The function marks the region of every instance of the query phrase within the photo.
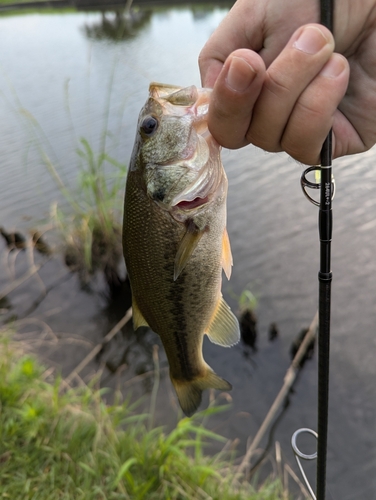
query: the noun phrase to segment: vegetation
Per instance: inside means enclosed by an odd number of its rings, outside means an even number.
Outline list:
[[[219,436],[209,431],[202,424],[203,418],[219,409],[213,408],[207,410],[194,419],[183,418],[171,432],[167,433],[161,428],[151,428],[149,415],[136,413],[136,406],[116,395],[114,404],[110,406],[103,402],[100,391],[93,387],[65,388],[62,378],[50,379],[34,357],[21,350],[20,343],[12,343],[3,331],[0,346],[0,458],[1,470],[0,497],[15,499],[89,499],[109,499],[186,500],[190,499],[253,500],[274,500],[288,497],[278,481],[265,483],[258,492],[247,482],[238,482],[233,487],[234,468],[225,453],[208,458],[203,451],[206,440],[224,440]]]
[[[48,157],[44,156],[45,163],[70,205],[69,212],[63,211],[55,204],[52,211],[52,218],[64,241],[65,260],[68,266],[79,272],[82,281],[86,282],[91,274],[98,270],[103,271],[108,282],[112,284],[118,281],[118,267],[122,255],[121,232],[121,217],[123,206],[123,192],[127,169],[125,165],[118,162],[107,154],[104,146],[96,155],[87,140],[81,137],[80,146],[77,151],[80,162],[78,166],[79,172],[77,194],[67,189],[61,180],[55,167]]]
[[[257,306],[257,299],[255,295],[248,289],[244,289],[238,298],[239,317],[239,321],[241,337],[244,343],[249,346],[255,351],[257,350],[257,318],[254,312]]]
[[[52,160],[47,150],[51,149],[48,138],[34,116],[22,108],[22,114],[34,134],[34,143],[45,165],[68,204],[53,204],[51,211],[52,226],[57,229],[62,240],[62,249],[67,266],[79,274],[84,285],[96,271],[103,271],[109,285],[118,285],[120,281],[118,270],[122,257],[121,226],[123,206],[123,195],[127,170],[126,165],[118,161],[107,153],[107,138],[110,134],[107,128],[112,84],[110,80],[105,113],[105,122],[97,152],[93,149],[88,140],[82,137],[76,142],[78,180],[76,189],[66,185],[59,174],[59,163]],[[68,115],[71,121],[68,95],[66,95]]]
[[[241,313],[245,311],[246,310],[250,310],[254,311],[256,309],[258,301],[256,296],[248,289],[244,289],[238,299],[238,303],[239,309]]]

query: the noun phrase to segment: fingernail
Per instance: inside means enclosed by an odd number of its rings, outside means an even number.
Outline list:
[[[226,81],[227,85],[233,90],[239,92],[244,92],[250,85],[256,76],[256,72],[250,64],[242,58],[234,56],[231,61],[229,69],[227,74]]]
[[[314,54],[320,51],[328,42],[328,41],[320,29],[315,27],[307,27],[303,30],[298,39],[294,42],[293,46],[299,50],[309,54]]]
[[[335,78],[338,76],[345,70],[346,66],[345,60],[341,57],[340,56],[338,57],[332,57],[324,67],[320,73],[320,75],[326,77],[331,78]]]

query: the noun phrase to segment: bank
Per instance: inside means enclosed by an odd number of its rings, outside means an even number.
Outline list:
[[[235,1],[223,0],[218,0],[214,2],[207,1],[203,2],[199,0],[118,0],[30,0],[26,0],[19,2],[15,2],[11,0],[0,0],[0,12],[8,12],[17,10],[44,9],[58,9],[71,8],[79,10],[112,11],[129,13],[131,8],[142,8],[144,9],[169,7],[172,5],[181,6],[192,5],[197,7],[210,4],[221,6],[226,6],[231,7]]]
[[[153,428],[150,415],[137,413],[137,404],[132,405],[117,393],[113,406],[106,405],[94,384],[73,388],[51,370],[43,367],[31,352],[30,345],[23,341],[13,342],[9,331],[0,328],[0,463],[1,471],[0,498],[52,500],[56,499],[77,500],[127,499],[172,500],[212,499],[216,500],[276,500],[289,498],[279,478],[270,479],[256,489],[242,477],[234,480],[236,469],[229,452],[207,457],[204,452],[205,443],[210,440],[227,441],[202,424],[216,408],[210,408],[193,419],[182,418],[169,433],[162,428]]]

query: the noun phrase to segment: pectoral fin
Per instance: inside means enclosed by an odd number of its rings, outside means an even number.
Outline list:
[[[206,332],[211,342],[227,347],[234,345],[240,341],[240,333],[239,324],[237,319],[226,302],[224,300],[221,295],[209,326]]]
[[[176,254],[174,266],[174,282],[178,278],[181,273],[186,265],[193,252],[197,246],[205,230],[199,230],[196,226],[193,222],[187,225],[187,230],[180,243]]]
[[[139,309],[136,301],[134,297],[132,297],[132,307],[133,323],[133,327],[136,331],[139,327],[144,326],[148,327],[149,326]]]
[[[222,241],[222,267],[224,271],[227,278],[228,279],[230,279],[232,269],[233,261],[231,249],[230,242],[227,230],[225,227],[223,234]]]

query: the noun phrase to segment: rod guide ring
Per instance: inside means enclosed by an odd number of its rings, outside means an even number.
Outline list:
[[[319,171],[321,174],[321,170],[326,167],[318,166],[320,165],[317,165],[306,168],[302,173],[300,181],[303,192],[307,199],[316,206],[320,207],[320,202],[317,201],[308,194],[307,188],[312,189],[320,189],[322,183],[318,182],[313,182],[308,180],[307,177],[308,174],[313,171]],[[332,200],[334,199],[336,187],[335,186],[335,181],[332,175]]]

